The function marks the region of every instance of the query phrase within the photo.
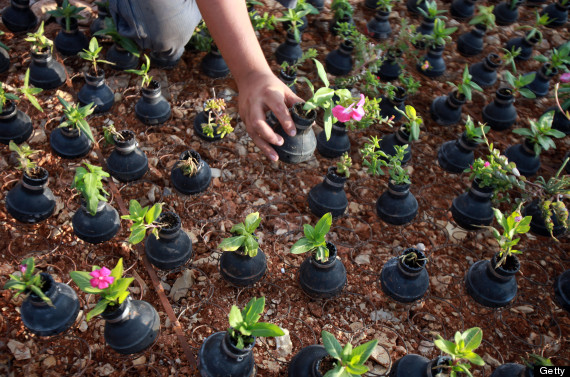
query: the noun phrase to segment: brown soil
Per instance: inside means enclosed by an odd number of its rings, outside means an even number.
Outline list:
[[[227,112],[237,116],[236,84],[232,78],[212,80],[199,72],[203,53],[186,52],[178,66],[170,71],[151,70],[171,104],[174,117],[159,127],[146,127],[134,117],[134,106],[140,97],[137,76],[107,69],[107,79],[120,99],[109,113],[89,118],[96,140],[103,139],[102,126],[112,120],[118,129],[132,129],[149,159],[150,171],[138,182],[123,184],[109,182],[110,202],[124,216],[130,199],[138,199],[143,206],[163,201],[165,210],[175,210],[192,239],[195,256],[191,263],[173,272],[157,271],[146,262],[143,245],[131,249],[125,244],[130,224],[124,223],[115,239],[100,245],[89,245],[74,236],[70,218],[79,207],[79,196],[70,187],[79,160],[63,160],[50,151],[49,134],[59,123],[63,111],[55,93],[72,102],[84,83],[81,72],[90,66],[76,57],[62,59],[70,75],[64,87],[39,94],[43,114],[22,100],[17,105],[33,119],[37,134],[29,141],[33,149],[44,150],[35,161],[50,172],[49,186],[58,200],[54,215],[37,226],[18,224],[0,205],[0,285],[4,284],[23,258],[34,255],[39,269],[51,273],[57,281],[70,283],[69,271],[90,270],[92,265],[113,266],[119,257],[124,257],[126,275],[134,277],[132,296],[152,303],[161,316],[161,333],[154,345],[144,353],[125,358],[106,347],[103,338],[104,321],[98,317],[85,324],[84,315],[97,299],[79,292],[83,313],[69,332],[53,338],[38,338],[24,328],[18,310],[23,300],[7,290],[0,291],[0,375],[29,376],[158,376],[198,376],[192,364],[205,337],[228,328],[227,316],[233,303],[242,306],[252,297],[266,296],[266,309],[262,319],[290,330],[293,351],[284,357],[277,353],[274,339],[260,339],[253,348],[259,376],[285,376],[289,360],[304,346],[319,343],[321,330],[331,331],[342,343],[360,344],[376,337],[380,344],[369,365],[377,375],[385,373],[397,359],[410,352],[433,358],[439,354],[431,342],[435,331],[450,339],[456,331],[478,326],[483,329],[484,342],[477,351],[489,365],[473,368],[476,376],[487,376],[502,362],[517,362],[528,353],[543,353],[559,365],[570,365],[570,316],[555,303],[552,286],[556,277],[569,267],[570,240],[564,236],[558,241],[525,235],[518,246],[523,251],[517,297],[509,307],[493,311],[477,304],[466,294],[462,279],[468,267],[477,260],[490,259],[497,250],[495,241],[482,231],[469,233],[456,229],[448,210],[453,198],[470,187],[468,176],[447,174],[437,165],[437,149],[443,142],[456,139],[463,126],[441,127],[430,120],[429,107],[434,98],[452,91],[445,81],[458,82],[465,65],[480,61],[484,56],[467,58],[457,55],[455,43],[448,43],[444,55],[448,69],[443,77],[433,80],[417,74],[414,60],[405,61],[410,73],[423,84],[419,93],[406,99],[425,120],[420,140],[412,145],[412,192],[419,201],[419,215],[412,223],[399,228],[380,222],[375,212],[375,201],[387,188],[387,177],[370,177],[364,170],[359,150],[371,135],[381,136],[395,131],[384,125],[351,132],[353,168],[345,187],[350,205],[346,216],[335,220],[327,239],[335,244],[349,276],[345,292],[338,298],[322,302],[310,300],[297,285],[297,272],[304,256],[289,255],[288,250],[303,234],[301,225],[318,221],[308,210],[307,194],[335,163],[317,154],[309,162],[295,166],[269,162],[250,141],[242,122],[237,123],[235,132],[217,143],[205,143],[193,134],[192,121],[214,89],[219,96],[232,96]],[[249,289],[236,289],[221,279],[217,265],[220,253],[216,246],[229,234],[230,227],[255,210],[264,218],[257,234],[269,261],[265,279]],[[417,242],[425,244],[431,285],[425,299],[411,305],[396,303],[383,294],[378,280],[383,264]],[[189,197],[176,193],[169,180],[170,171],[182,151],[194,148],[218,173],[205,194]],[[326,32],[332,15],[327,8],[319,15],[309,17],[311,26],[303,36],[302,49],[317,48],[320,61],[341,43]],[[29,44],[5,29],[1,40],[10,47],[12,67],[0,80],[11,87],[21,87],[29,59]],[[7,146],[0,147],[0,203],[20,177]],[[518,127],[527,125],[526,118],[535,119],[554,103],[551,97],[535,100],[517,99]],[[553,176],[569,146],[568,138],[556,141],[557,149],[542,153],[540,175]],[[280,71],[273,58],[276,46],[284,41],[285,33],[279,25],[276,31],[261,31],[259,39],[275,73]],[[500,80],[464,106],[462,114],[481,121],[481,108],[493,99]],[[496,43],[487,45],[485,52],[501,53],[500,48],[508,39],[523,33],[514,26],[492,29],[487,35]],[[569,37],[568,29],[543,29],[546,41],[536,47],[541,54]],[[171,296],[172,287],[185,269],[189,269],[194,282],[185,295]],[[491,132],[490,139],[501,151],[522,139],[511,132]],[[355,1],[355,25],[363,32],[374,13]],[[113,147],[101,144],[84,160],[101,166]],[[390,19],[395,34],[399,31],[398,18],[408,16],[404,3],[397,3]],[[541,64],[533,60],[516,64],[521,73],[538,69]],[[321,85],[310,62],[298,73]],[[522,6],[520,25],[532,24],[535,15]],[[54,38],[60,27],[54,21],[45,25],[47,37]],[[17,360],[12,349],[17,340],[24,357]],[[311,96],[305,84],[298,83],[300,97]],[[272,5],[260,9],[278,15],[282,9]],[[470,29],[466,22],[461,24],[453,39]],[[417,16],[410,21],[419,25]]]

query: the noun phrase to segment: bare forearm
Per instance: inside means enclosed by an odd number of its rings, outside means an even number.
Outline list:
[[[246,80],[251,73],[270,70],[257,39],[248,15],[246,5],[244,0],[197,0],[200,11],[216,43],[239,86],[241,81]]]

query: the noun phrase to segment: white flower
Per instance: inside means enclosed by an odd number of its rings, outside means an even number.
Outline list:
[[[516,167],[512,169],[512,174],[516,176],[516,177],[520,177],[520,173]]]

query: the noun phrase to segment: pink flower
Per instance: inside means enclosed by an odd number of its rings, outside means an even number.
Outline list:
[[[20,265],[19,268],[23,275],[26,272],[27,266],[25,265]]]
[[[484,164],[484,167],[489,167],[490,165],[490,164],[487,160]]]
[[[105,289],[109,287],[114,281],[114,277],[110,276],[111,272],[108,268],[104,267],[100,269],[92,271],[89,275],[93,277],[90,281],[91,286],[100,289]]]
[[[426,59],[425,61],[421,67],[421,70],[424,71],[428,70],[430,66],[429,62]]]
[[[363,93],[359,96],[361,97],[360,101],[356,105],[356,109],[352,110],[356,103],[352,103],[349,107],[346,108],[341,105],[338,105],[333,108],[332,111],[333,116],[339,121],[343,123],[353,119],[359,122],[365,114],[363,107],[365,100]]]
[[[521,216],[517,216],[514,218],[515,222],[519,222],[523,219],[522,218]]]
[[[563,83],[569,83],[570,81],[570,73],[565,73],[560,76],[560,81]]]

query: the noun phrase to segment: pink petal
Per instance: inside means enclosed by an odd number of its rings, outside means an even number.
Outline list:
[[[100,279],[96,277],[92,279],[90,279],[90,283],[92,287],[98,288],[99,280]]]
[[[570,81],[570,73],[565,73],[560,76],[560,81],[564,83],[569,83]]]
[[[109,276],[111,274],[111,270],[107,269],[109,268],[103,267],[100,270],[102,275],[105,276]]]
[[[110,276],[109,276],[102,278],[102,280],[109,284],[112,284],[114,282],[115,278]]]
[[[351,111],[347,112],[346,111],[346,110],[342,105],[337,105],[332,109],[332,113],[335,118],[339,121],[343,123],[346,122],[351,119]]]
[[[108,288],[110,284],[107,282],[102,280],[102,281],[99,282],[99,284],[98,288],[100,289],[104,289]]]
[[[101,270],[96,270],[92,271],[89,275],[93,277],[93,278],[97,278],[101,276]]]
[[[362,119],[365,114],[365,111],[361,108],[363,107],[359,107],[353,111],[352,114],[352,119],[359,121]]]
[[[22,273],[23,275],[26,271],[27,267],[26,265],[20,265],[19,268],[20,266],[20,270]]]
[[[363,106],[365,102],[365,98],[364,94],[360,94],[360,98],[361,98],[359,102],[357,104],[357,108],[362,108],[362,106]]]

